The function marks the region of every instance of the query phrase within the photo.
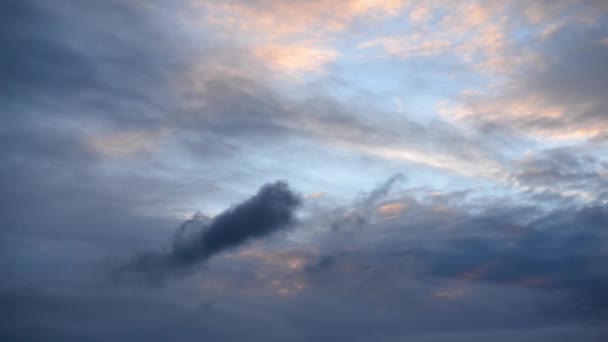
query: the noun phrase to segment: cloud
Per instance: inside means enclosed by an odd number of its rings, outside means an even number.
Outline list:
[[[259,194],[212,219],[199,215],[184,224],[176,233],[173,244],[166,253],[153,253],[167,260],[175,258],[171,272],[185,271],[206,257],[214,257],[214,264],[201,278],[190,277],[159,290],[137,289],[126,287],[79,288],[73,283],[84,275],[77,271],[69,281],[71,286],[34,292],[15,289],[1,289],[0,301],[17,323],[0,325],[0,336],[30,336],[33,341],[43,331],[46,337],[116,339],[167,336],[167,330],[178,329],[180,338],[188,342],[204,336],[229,337],[236,341],[261,334],[254,328],[263,322],[279,322],[283,328],[260,337],[272,341],[298,336],[295,340],[335,338],[334,326],[356,324],[359,330],[345,329],[338,337],[363,341],[380,337],[384,340],[403,338],[438,341],[475,336],[497,336],[527,338],[535,341],[552,340],[556,326],[564,334],[598,339],[605,329],[593,319],[605,317],[604,287],[606,279],[601,267],[606,263],[605,236],[603,231],[608,215],[604,207],[564,208],[547,212],[536,206],[520,207],[505,199],[468,200],[460,194],[436,194],[429,192],[415,200],[413,188],[392,195],[391,200],[407,203],[411,209],[392,220],[374,220],[370,215],[362,226],[337,231],[331,230],[330,223],[345,212],[339,209],[329,218],[318,212],[298,222],[313,239],[296,238],[276,244],[263,239],[247,238],[251,234],[221,234],[210,254],[191,248],[202,244],[206,231],[232,225],[214,223],[224,216],[237,227],[246,215],[235,215],[247,203],[263,203]],[[83,262],[82,251],[77,250],[67,255],[70,264]],[[101,251],[113,246],[115,240],[97,242]],[[248,239],[253,243],[230,253],[231,247],[240,246]],[[232,327],[226,322],[229,317],[240,323]],[[451,210],[438,210],[439,204],[448,206]],[[390,182],[380,182],[379,190]],[[321,308],[325,314],[321,317],[317,314]],[[35,312],[37,320],[28,320]],[[404,318],[412,325],[403,326]],[[38,264],[48,260],[33,260]],[[103,329],[110,323],[113,329]]]
[[[584,140],[603,140],[608,133],[608,125],[605,114],[608,107],[605,97],[599,90],[607,87],[608,72],[603,61],[608,58],[608,50],[600,41],[607,33],[604,22],[608,17],[608,9],[605,4],[593,1],[560,2],[561,6],[548,6],[552,10],[559,11],[561,18],[566,21],[553,29],[551,34],[540,38],[536,34],[522,41],[509,41],[509,55],[517,54],[524,57],[519,62],[511,65],[512,72],[503,80],[490,89],[480,89],[480,93],[470,93],[461,95],[448,115],[455,119],[481,128],[488,127],[499,127],[503,130],[512,130],[515,134],[555,143],[565,143]],[[583,20],[588,15],[594,19]],[[572,8],[577,2],[580,7]],[[544,21],[541,27],[549,24]]]
[[[584,202],[600,202],[608,198],[608,194],[605,190],[607,185],[608,163],[599,153],[594,153],[596,149],[601,149],[601,145],[597,146],[582,145],[575,147],[568,147],[549,149],[541,152],[528,154],[515,161],[512,167],[513,172],[510,178],[511,182],[527,191],[541,195],[545,195],[544,199],[549,199],[551,195],[555,197],[575,197]]]
[[[0,247],[0,340],[130,341],[139,340],[295,341],[324,340],[370,341],[521,340],[605,340],[607,309],[607,180],[605,110],[606,0],[474,1],[286,1],[76,1],[8,0],[0,3],[0,63],[0,103],[3,109],[0,141]],[[118,272],[121,277],[158,281],[205,267],[205,273],[169,282],[161,289],[111,285],[105,276],[115,260],[133,260]],[[439,97],[460,93],[461,116],[433,117],[433,102]],[[300,209],[300,198],[283,183],[267,184],[253,197],[261,179],[287,179],[311,199]],[[367,60],[368,49],[355,49],[362,40],[397,57],[387,61]],[[220,215],[197,215],[180,226],[167,244],[166,227],[174,227],[197,207]],[[385,181],[379,177],[400,170],[409,182],[398,184],[400,175]],[[298,229],[280,239],[266,238],[297,224]],[[404,104],[396,113],[390,101],[395,92]],[[427,88],[402,87],[417,77]],[[465,72],[451,75],[454,60]]]
[[[385,197],[394,185],[399,182],[404,180],[404,174],[398,173],[389,178],[386,182],[380,185],[369,193],[364,200],[363,203],[364,206],[369,206],[375,204],[379,200]]]
[[[490,158],[489,152],[473,137],[464,135],[444,123],[419,124],[406,117],[388,117],[368,94],[354,103],[303,85],[288,94],[270,82],[268,69],[260,65],[253,49],[216,41],[205,35],[197,35],[194,46],[179,43],[171,34],[192,40],[191,32],[176,24],[169,31],[155,20],[172,22],[177,13],[171,5],[144,6],[139,2],[111,1],[86,5],[68,1],[52,6],[42,1],[3,2],[2,25],[9,26],[0,35],[7,50],[15,51],[16,59],[6,55],[0,59],[4,91],[0,97],[8,113],[0,130],[4,157],[2,175],[12,181],[2,185],[9,197],[6,211],[17,220],[29,220],[28,205],[55,206],[78,209],[101,200],[126,212],[183,217],[198,206],[198,201],[211,202],[218,210],[222,201],[231,201],[241,194],[222,181],[236,175],[251,189],[256,186],[259,173],[275,172],[278,179],[300,171],[292,163],[311,158],[322,161],[325,168],[351,174],[360,172],[360,158],[373,158],[381,168],[386,163],[416,163],[450,171],[459,170],[462,162]],[[267,158],[282,159],[282,171],[260,169],[259,161]],[[189,190],[201,183],[207,184],[213,195],[203,197]],[[356,167],[333,167],[329,162],[337,155]],[[311,59],[297,57],[296,62],[314,68],[323,66]],[[312,56],[328,56],[323,46],[312,45]],[[314,181],[325,182],[324,178],[313,174]],[[301,44],[276,44],[290,48]],[[57,192],[66,193],[62,196],[52,196]],[[126,28],[117,32],[113,27]]]
[[[423,36],[414,34],[409,36],[401,36],[381,37],[360,43],[357,48],[363,49],[367,49],[379,46],[383,48],[388,54],[400,57],[400,58],[423,57],[436,55],[444,52],[452,46],[449,41],[441,39],[431,40]]]
[[[472,68],[492,74],[499,74],[509,72],[521,56],[515,57],[509,52],[510,30],[507,20],[509,11],[509,5],[494,1],[469,1],[457,3],[442,1],[422,1],[410,10],[410,29],[399,32],[373,38],[359,43],[359,49],[367,49],[377,47],[387,55],[402,59],[421,58],[432,58],[455,59],[468,69]]]
[[[495,237],[475,237],[450,241],[440,253],[431,253],[432,269],[433,274],[460,278],[467,281],[493,282],[506,286],[518,286],[536,288],[565,293],[568,299],[562,306],[557,305],[556,314],[591,315],[605,316],[608,312],[608,299],[604,290],[608,288],[608,278],[605,274],[597,273],[597,266],[607,260],[603,246],[607,237],[602,228],[608,221],[608,212],[606,208],[593,206],[567,210],[558,210],[542,215],[529,222],[512,223],[519,231],[511,239],[499,235]],[[482,229],[490,229],[494,226],[509,224],[502,218],[483,215],[473,218]]]
[[[185,234],[184,225],[178,231],[169,250],[163,253],[153,252],[142,254],[129,264],[118,269],[113,275],[118,276],[131,272],[142,274],[151,280],[159,281],[168,274],[183,272],[225,250],[237,247],[251,240],[263,238],[276,232],[287,228],[293,223],[295,210],[301,203],[300,196],[291,191],[285,181],[264,185],[253,197],[221,213],[208,222],[203,222],[203,225],[196,234]]]
[[[343,33],[358,20],[372,21],[379,18],[395,17],[408,2],[403,0],[350,0],[337,3],[325,0],[301,1],[292,1],[276,0],[261,2],[230,0],[204,4],[206,22],[212,27],[220,28],[221,33],[230,32],[240,41],[251,48],[256,58],[270,70],[292,77],[323,72],[325,65],[340,58],[340,53],[331,46],[336,35]]]
[[[349,0],[338,4],[334,2],[325,0],[301,1],[292,1],[276,0],[261,2],[231,0],[208,4],[207,9],[207,20],[213,24],[236,30],[245,35],[254,33],[266,39],[283,39],[287,37],[296,38],[303,33],[322,38],[327,34],[343,30],[359,17],[369,19],[375,16],[389,17],[397,15],[407,2],[403,0]]]
[[[401,214],[406,210],[407,210],[407,204],[401,203],[389,203],[381,206],[377,208],[378,213],[383,216],[387,218],[392,218],[397,217]]]
[[[475,295],[465,296],[466,292],[477,286],[493,286],[534,291],[538,292],[539,302],[529,303],[531,310],[544,315],[550,312],[554,315],[576,319],[587,317],[605,317],[608,313],[608,301],[605,293],[608,288],[608,275],[597,268],[608,260],[606,245],[608,236],[603,228],[608,222],[608,209],[602,204],[581,206],[571,202],[547,210],[539,205],[526,206],[510,203],[503,198],[495,200],[487,199],[478,202],[455,197],[452,203],[434,203],[429,195],[417,200],[411,198],[391,199],[397,203],[408,203],[408,210],[392,216],[390,220],[374,220],[371,212],[357,211],[358,221],[340,220],[342,229],[336,230],[321,238],[324,242],[318,254],[332,260],[332,268],[310,265],[316,274],[323,270],[324,280],[345,277],[353,273],[359,278],[386,276],[391,279],[407,265],[408,277],[420,280],[430,277],[445,287],[435,288],[428,283],[429,298],[445,298],[450,293],[459,293],[450,300],[475,301]],[[558,298],[556,302],[540,300],[544,295]]]
[[[253,54],[260,59],[267,63],[270,69],[285,73],[289,76],[301,76],[307,72],[322,72],[325,65],[335,60],[339,54],[335,51],[329,48],[304,45],[267,45],[263,46],[257,46],[253,48]]]
[[[153,151],[158,147],[169,133],[167,130],[161,130],[155,131],[138,131],[113,133],[91,137],[85,144],[94,152],[109,157],[126,157],[134,155]]]

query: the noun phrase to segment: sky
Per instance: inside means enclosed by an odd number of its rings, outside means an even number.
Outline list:
[[[608,337],[608,2],[603,0],[74,0],[2,0],[0,10],[0,341],[389,341],[432,342],[521,341],[605,341]]]

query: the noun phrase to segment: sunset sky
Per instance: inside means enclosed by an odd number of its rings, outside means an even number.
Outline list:
[[[608,0],[0,0],[0,341],[291,341],[526,342],[607,341],[608,333]]]

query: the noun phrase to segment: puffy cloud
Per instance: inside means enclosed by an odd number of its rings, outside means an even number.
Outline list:
[[[186,226],[182,226],[177,232],[169,251],[165,253],[145,253],[139,256],[131,263],[113,272],[113,276],[120,276],[130,272],[141,273],[146,277],[154,281],[162,281],[165,276],[169,274],[183,272],[225,250],[236,247],[251,240],[262,238],[290,226],[293,222],[295,209],[300,205],[300,198],[288,188],[287,184],[283,182],[264,185],[256,195],[218,215],[208,222],[204,222],[202,226],[197,233],[186,234],[185,230]]]

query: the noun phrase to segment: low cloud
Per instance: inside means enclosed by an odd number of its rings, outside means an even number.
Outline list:
[[[195,266],[228,249],[237,247],[251,240],[263,238],[281,230],[288,228],[294,221],[294,213],[301,203],[301,197],[291,190],[286,182],[279,181],[262,186],[257,194],[245,201],[226,210],[209,221],[199,218],[188,221],[178,229],[168,250],[164,252],[146,252],[136,257],[133,261],[113,272],[113,277],[120,277],[129,273],[143,276],[149,280],[160,283],[168,274],[185,273]],[[197,222],[201,224],[199,231],[188,233],[187,225]]]

